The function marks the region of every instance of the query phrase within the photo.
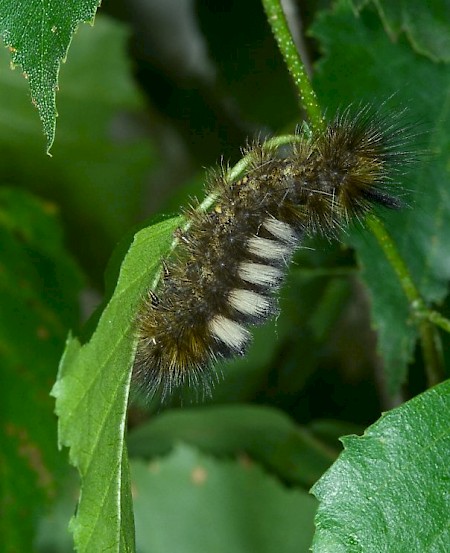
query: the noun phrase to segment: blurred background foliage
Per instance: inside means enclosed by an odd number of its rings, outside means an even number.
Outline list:
[[[144,220],[157,213],[175,213],[203,190],[204,169],[223,159],[236,162],[248,137],[293,131],[302,120],[294,90],[259,1],[110,0],[103,5],[93,28],[83,24],[75,35],[59,79],[57,135],[50,157],[46,155],[41,125],[20,70],[10,71],[7,49],[0,49],[0,320],[1,500],[0,533],[8,551],[70,551],[72,547],[66,524],[75,506],[78,485],[63,453],[57,451],[53,400],[48,396],[69,329],[77,333],[102,299],[105,267],[117,243]],[[300,250],[281,294],[281,316],[257,331],[249,357],[227,364],[211,399],[201,405],[132,406],[129,419],[138,551],[307,551],[312,537],[315,500],[306,492],[338,455],[341,435],[360,431],[386,410],[426,388],[423,364],[413,334],[402,354],[395,358],[400,372],[409,364],[408,382],[392,396],[387,389],[371,319],[371,300],[359,276],[358,265],[351,247],[317,238]],[[410,187],[419,189],[396,228],[398,213],[386,220],[397,241],[408,249],[413,209],[423,221],[422,247],[439,242],[431,273],[423,273],[424,286],[445,316],[450,312],[446,298],[450,256],[444,247],[450,224],[448,214],[438,210],[448,199],[449,28],[442,11],[415,5],[395,10],[379,2],[290,1],[284,4],[297,43],[309,65],[318,94],[328,114],[351,103],[382,102],[394,93],[394,104],[409,106],[409,117],[425,126],[429,168],[421,169],[422,190],[413,176]],[[198,466],[209,474],[217,487],[189,502],[204,476]],[[244,496],[251,514],[247,525],[230,516]],[[370,242],[361,229],[355,229],[345,243]],[[277,528],[271,542],[257,525]],[[143,462],[158,458],[153,472],[143,472]],[[172,530],[187,516],[186,528],[175,535]],[[375,275],[369,258],[358,260]],[[147,525],[158,512],[162,523]],[[295,526],[299,533],[283,540]],[[383,288],[383,271],[376,281]]]

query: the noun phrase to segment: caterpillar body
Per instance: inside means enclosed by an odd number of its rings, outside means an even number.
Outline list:
[[[282,283],[292,255],[306,236],[317,233],[334,236],[353,219],[361,219],[375,204],[395,209],[402,205],[395,192],[395,178],[410,155],[403,148],[409,137],[409,128],[401,124],[401,116],[378,115],[372,107],[364,107],[354,112],[350,108],[338,114],[324,129],[306,138],[298,137],[289,154],[283,157],[278,149],[258,142],[245,150],[251,161],[246,173],[238,180],[229,180],[226,171],[218,171],[209,178],[208,190],[217,200],[208,212],[192,206],[186,214],[190,222],[187,230],[177,230],[178,245],[173,256],[165,264],[158,288],[149,292],[137,317],[138,346],[134,369],[134,378],[140,389],[149,394],[160,393],[165,397],[178,387],[186,384],[208,391],[216,376],[210,365],[216,360],[244,355],[251,340],[250,327],[264,322],[278,312],[276,293]]]

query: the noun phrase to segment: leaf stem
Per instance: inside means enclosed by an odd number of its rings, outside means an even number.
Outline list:
[[[400,283],[407,298],[412,306],[414,305],[416,311],[426,309],[423,301],[413,281],[403,260],[400,256],[396,248],[394,243],[381,222],[375,215],[367,215],[366,222],[382,249],[387,259],[391,265],[399,279]]]
[[[445,331],[449,333],[450,333],[450,320],[444,317],[439,313],[433,310],[428,310],[427,317],[429,321],[443,329]]]
[[[325,122],[315,93],[312,87],[300,55],[294,42],[283,11],[280,0],[261,0],[266,13],[267,19],[271,27],[281,53],[297,88],[301,106],[305,111],[314,130],[322,130],[325,126]]]
[[[366,223],[377,240],[391,266],[395,272],[402,288],[408,300],[413,314],[418,322],[422,351],[429,385],[432,386],[445,379],[445,370],[439,334],[433,324],[438,324],[446,330],[450,332],[450,322],[439,314],[429,310],[414,283],[409,272],[394,243],[381,222],[375,215],[369,215],[366,219]]]

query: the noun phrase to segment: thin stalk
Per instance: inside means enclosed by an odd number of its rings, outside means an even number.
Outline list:
[[[444,317],[439,313],[433,310],[429,310],[427,314],[427,316],[428,320],[445,331],[449,333],[450,333],[450,320]]]
[[[423,300],[410,275],[405,263],[401,257],[394,243],[381,222],[375,215],[367,215],[366,222],[369,228],[377,240],[387,259],[398,277],[402,288],[409,302],[416,312],[422,312],[427,309]]]
[[[445,378],[445,371],[440,338],[432,322],[436,322],[438,318],[430,312],[413,281],[406,265],[400,255],[394,243],[379,219],[373,215],[369,215],[366,219],[366,223],[377,240],[387,259],[397,276],[404,293],[408,300],[413,313],[418,321],[419,331],[422,351],[429,385],[431,386],[441,381]],[[440,317],[439,320],[441,324],[447,319]],[[431,318],[436,319],[431,322]]]
[[[300,55],[294,42],[279,0],[261,0],[266,13],[268,21],[271,27],[279,48],[288,69],[293,79],[299,95],[301,106],[306,112],[312,128],[317,131],[323,129],[325,125],[324,119],[315,93],[312,87]]]

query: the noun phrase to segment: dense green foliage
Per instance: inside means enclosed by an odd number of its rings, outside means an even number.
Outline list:
[[[176,214],[192,195],[203,195],[204,169],[224,157],[235,163],[248,135],[291,133],[303,117],[286,66],[278,51],[260,1],[178,2],[176,11],[167,3],[107,2],[92,27],[80,25],[58,74],[77,23],[91,20],[99,3],[85,1],[16,3],[0,0],[0,32],[7,49],[0,50],[0,349],[0,533],[3,551],[52,551],[115,552],[273,551],[358,552],[447,551],[450,543],[450,472],[449,381],[427,388],[450,373],[448,282],[450,278],[450,178],[449,97],[450,28],[446,1],[397,3],[374,1],[299,2],[289,19],[323,110],[330,114],[341,106],[369,102],[386,110],[407,108],[406,119],[417,126],[417,161],[405,179],[407,209],[382,215],[387,234],[421,300],[413,303],[380,242],[366,225],[355,225],[338,243],[313,239],[299,251],[281,294],[281,317],[258,330],[248,356],[220,367],[223,377],[209,399],[193,403],[189,394],[166,405],[128,400],[135,343],[132,317],[168,250],[181,217],[154,217],[158,213]],[[52,144],[56,125],[55,92],[57,88],[58,122],[51,158],[44,153]]]

